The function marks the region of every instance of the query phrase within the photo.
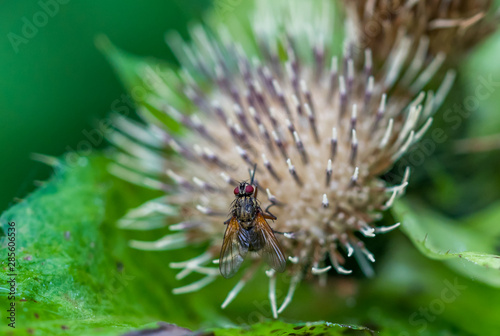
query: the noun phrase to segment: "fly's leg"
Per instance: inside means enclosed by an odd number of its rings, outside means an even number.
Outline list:
[[[267,212],[262,213],[262,214],[265,219],[275,220],[278,218],[272,214],[271,213],[266,211]]]
[[[264,212],[263,213],[264,218],[267,219],[275,220],[278,218],[270,212],[269,213],[269,208],[273,206],[274,205],[275,205],[274,203],[272,204],[267,207],[266,208]]]
[[[275,230],[271,228],[273,232],[273,233],[278,234],[284,235],[288,238],[294,238],[295,236],[295,231],[283,232]]]
[[[264,212],[267,213],[269,213],[270,215],[269,208],[271,208],[273,206],[277,205],[276,203],[272,202],[271,204],[267,206]]]
[[[266,213],[270,213],[269,210],[272,206],[283,206],[286,204],[281,202],[280,202],[274,199],[275,200],[272,200],[270,199],[271,204],[267,206],[264,212]]]
[[[269,205],[262,214],[265,219],[277,220],[276,219],[278,218],[270,212],[269,211],[268,209],[273,206],[278,204],[273,203]],[[272,232],[277,234],[288,235],[290,239],[291,238],[293,237],[294,232],[285,232],[277,231],[272,228],[271,227]]]

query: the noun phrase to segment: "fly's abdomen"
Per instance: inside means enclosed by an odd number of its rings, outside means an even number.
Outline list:
[[[252,227],[248,230],[249,242],[249,251],[253,251],[255,252],[259,251],[263,248],[264,248],[266,243],[265,240],[263,240],[261,235],[257,233],[254,229],[254,227]]]

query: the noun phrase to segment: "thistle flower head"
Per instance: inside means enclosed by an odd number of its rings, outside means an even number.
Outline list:
[[[351,45],[347,41],[343,55],[334,55],[331,38],[333,15],[331,2],[275,1],[258,3],[248,29],[241,28],[237,37],[222,27],[214,31],[200,25],[192,30],[192,44],[171,37],[167,39],[182,65],[179,71],[182,87],[176,94],[192,101],[193,112],[180,111],[168,88],[156,84],[154,93],[146,99],[149,109],[143,108],[140,112],[146,123],[140,124],[121,117],[116,120],[117,131],[108,139],[122,150],[115,155],[116,163],[111,168],[113,173],[138,184],[167,191],[166,195],[131,211],[120,223],[123,228],[148,229],[168,223],[171,233],[154,242],[132,241],[131,246],[142,249],[172,249],[203,241],[211,242],[206,252],[197,258],[172,264],[181,279],[194,272],[202,274],[202,279],[173,291],[181,293],[199,289],[219,277],[219,272],[212,262],[218,259],[229,208],[234,198],[233,190],[238,181],[249,179],[249,171],[256,165],[255,183],[260,190],[258,198],[263,207],[270,205],[277,220],[269,223],[275,231],[294,233],[277,236],[288,259],[286,273],[291,276],[289,292],[279,308],[274,293],[277,275],[269,270],[271,306],[275,317],[288,305],[299,282],[306,277],[325,277],[327,272],[352,273],[344,265],[346,258],[354,256],[367,276],[373,272],[369,264],[375,258],[365,247],[359,236],[370,238],[399,226],[379,227],[375,223],[395,199],[403,194],[409,178],[408,168],[398,185],[389,185],[380,178],[427,130],[453,79],[453,73],[448,74],[437,92],[399,94],[391,96],[395,84],[404,77],[413,91],[419,92],[438,69],[426,67],[433,62],[433,58],[414,59],[400,42],[393,45],[386,64],[374,67],[371,50],[367,49],[360,55],[351,52]],[[241,279],[222,304],[224,308],[261,267],[260,254],[252,254],[240,271]],[[185,127],[182,135],[176,134],[161,122],[162,118],[172,118]]]

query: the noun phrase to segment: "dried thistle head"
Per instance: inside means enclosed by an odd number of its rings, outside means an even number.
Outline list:
[[[432,122],[432,115],[442,102],[454,78],[450,73],[435,94],[429,93],[388,95],[400,78],[409,78],[409,83],[418,91],[432,78],[436,69],[427,69],[424,63],[409,76],[398,62],[389,62],[384,66],[374,66],[370,48],[361,55],[351,53],[348,45],[345,55],[333,55],[331,35],[333,16],[331,2],[277,1],[257,3],[248,27],[232,28],[241,35],[234,36],[223,26],[213,30],[200,24],[192,30],[193,43],[168,39],[182,66],[178,72],[183,88],[174,93],[193,104],[192,114],[177,110],[171,91],[162,80],[150,84],[154,92],[145,100],[149,108],[140,109],[145,125],[121,117],[116,119],[117,130],[108,139],[121,150],[114,155],[116,162],[110,169],[113,173],[132,182],[166,191],[166,195],[131,211],[119,224],[123,227],[141,229],[153,228],[167,224],[172,233],[152,242],[132,241],[134,248],[156,250],[181,248],[199,242],[210,242],[207,251],[197,258],[169,265],[179,270],[179,280],[195,272],[203,276],[200,280],[173,291],[183,293],[200,289],[220,276],[212,261],[218,259],[229,207],[234,198],[233,191],[238,181],[249,179],[248,171],[257,163],[256,181],[261,191],[259,199],[263,206],[274,204],[273,213],[279,218],[270,225],[277,231],[295,233],[278,237],[289,260],[286,272],[291,278],[289,292],[279,308],[274,294],[277,274],[269,270],[271,306],[275,317],[289,304],[296,288],[303,278],[325,277],[330,270],[342,274],[352,273],[343,267],[346,258],[354,256],[368,277],[373,272],[369,264],[375,258],[365,247],[359,236],[370,238],[399,226],[377,227],[376,222],[397,197],[403,195],[409,178],[409,168],[396,186],[389,185],[380,178],[411,146],[421,138]],[[224,308],[261,267],[261,257],[256,254],[250,256],[252,266],[240,269],[241,279],[222,304]],[[163,117],[173,118],[184,127],[181,135],[169,130],[162,121]],[[400,55],[404,46],[396,44],[390,53]],[[409,54],[402,61],[412,61]]]
[[[451,0],[401,0],[381,1],[371,0],[351,1],[344,1],[347,11],[348,32],[361,47],[373,49],[375,61],[385,60],[389,56],[394,45],[398,43],[405,43],[410,53],[421,53],[423,58],[428,55],[437,57],[442,62],[446,58],[450,61],[456,61],[470,49],[496,30],[498,23],[498,16],[491,11],[492,0],[473,0],[469,1]],[[402,42],[403,37],[407,40]]]

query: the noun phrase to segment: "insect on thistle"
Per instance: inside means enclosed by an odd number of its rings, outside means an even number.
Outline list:
[[[257,198],[258,188],[254,181],[256,167],[255,165],[249,182],[244,181],[234,188],[235,199],[231,205],[231,218],[223,223],[227,226],[225,232],[219,262],[219,267],[221,275],[225,278],[230,278],[238,271],[245,257],[249,251],[259,253],[271,268],[278,272],[284,272],[286,264],[286,258],[278,241],[275,236],[275,233],[279,233],[271,228],[265,219],[275,220],[278,218],[268,211],[269,207],[264,211],[261,207]]]

